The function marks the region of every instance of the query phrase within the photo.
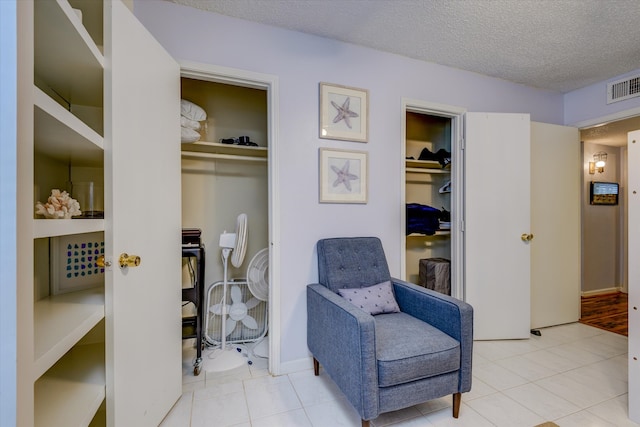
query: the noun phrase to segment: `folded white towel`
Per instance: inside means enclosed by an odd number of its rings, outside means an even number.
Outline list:
[[[207,116],[205,110],[201,107],[187,100],[181,99],[181,115],[190,120],[195,121],[201,121],[206,120]]]
[[[198,132],[190,128],[185,127],[181,127],[181,142],[184,143],[191,143],[195,142],[199,140],[201,136]]]
[[[183,116],[181,116],[181,126],[187,128],[192,129],[197,131],[201,129],[201,124],[197,121],[188,119],[187,117]]]

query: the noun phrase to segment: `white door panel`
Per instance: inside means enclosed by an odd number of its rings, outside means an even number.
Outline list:
[[[538,328],[579,321],[580,316],[580,270],[581,238],[580,215],[581,170],[579,133],[578,128],[533,122],[531,126],[531,207],[532,211],[531,231],[535,236],[531,243],[531,328]]]
[[[522,114],[467,113],[465,119],[465,299],[474,309],[474,338],[479,340],[528,338],[530,333],[530,242],[521,241],[521,234],[530,234],[530,116]]]
[[[640,162],[640,130],[628,133],[628,183],[627,187],[628,211],[628,306],[633,308],[628,310],[628,376],[629,391],[628,402],[640,402],[640,313],[636,307],[640,307],[640,265],[637,261],[640,257],[640,214]],[[640,424],[640,405],[629,404],[629,418]]]
[[[157,426],[181,394],[181,243],[179,98],[179,66],[164,50],[119,0],[105,1],[105,162],[106,254],[113,264],[106,274],[106,306],[107,424],[111,426]],[[119,268],[118,259],[121,252],[141,256],[139,267]]]

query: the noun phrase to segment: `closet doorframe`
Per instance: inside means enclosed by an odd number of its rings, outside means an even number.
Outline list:
[[[463,176],[464,172],[463,137],[464,116],[467,109],[453,106],[406,98],[402,98],[401,109],[401,134],[400,138],[401,164],[401,186],[400,193],[401,197],[400,252],[400,262],[401,270],[399,276],[401,280],[406,280],[406,183],[406,116],[407,112],[444,117],[451,119],[451,179],[458,188],[452,193],[451,206],[451,220],[452,224],[451,237],[451,296],[464,301],[463,275],[464,271],[464,244],[463,234],[464,226],[463,222],[464,214],[463,210],[464,204]]]
[[[268,194],[269,266],[269,300],[268,305],[269,351],[269,372],[275,376],[280,375],[281,371],[280,343],[281,339],[280,305],[280,197],[278,177],[279,163],[278,147],[279,99],[278,80],[277,76],[267,74],[257,73],[227,67],[184,61],[180,61],[181,76],[184,77],[264,90],[267,92],[268,126]]]

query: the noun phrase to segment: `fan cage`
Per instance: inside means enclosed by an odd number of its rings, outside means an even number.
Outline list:
[[[267,334],[268,308],[268,303],[260,300],[255,307],[248,309],[247,314],[255,319],[258,325],[257,329],[251,329],[246,326],[239,320],[234,329],[226,338],[226,342],[230,344],[234,344],[256,342],[264,338]],[[219,345],[222,341],[221,333],[222,327],[222,316],[214,313],[209,309],[222,301],[224,281],[220,281],[212,284],[209,288],[207,294],[207,303],[205,311],[205,329],[204,333],[206,342],[210,345]],[[228,287],[227,296],[225,303],[230,306],[233,303],[230,290],[234,286],[240,287],[242,294],[242,302],[246,304],[250,300],[254,297],[250,291],[247,283],[245,279],[231,279],[227,284]],[[231,321],[228,316],[226,322]]]

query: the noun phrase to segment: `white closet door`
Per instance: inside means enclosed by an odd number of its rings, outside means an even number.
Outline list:
[[[580,142],[578,128],[531,122],[531,198],[532,206],[531,231],[535,237],[531,244],[531,328],[537,328],[579,321],[580,316],[580,292],[581,274],[580,270],[581,244],[580,208],[581,178]]]
[[[106,275],[106,327],[107,425],[112,426],[157,426],[181,394],[181,227],[179,101],[179,66],[119,0],[105,1],[105,202],[107,211],[105,237],[106,253],[113,263]],[[140,256],[140,266],[121,268],[117,258],[123,253]]]
[[[628,402],[640,402],[640,312],[638,308],[640,304],[640,262],[636,262],[640,257],[640,214],[640,162],[640,130],[628,133],[628,183],[627,187],[628,209],[628,298],[628,327],[628,381],[629,387]],[[629,418],[640,424],[640,405],[629,404]]]
[[[530,234],[530,122],[528,114],[467,113],[465,119],[465,232],[465,300],[474,307],[474,338],[479,340],[528,338],[530,333],[530,242],[523,241],[520,236]]]

